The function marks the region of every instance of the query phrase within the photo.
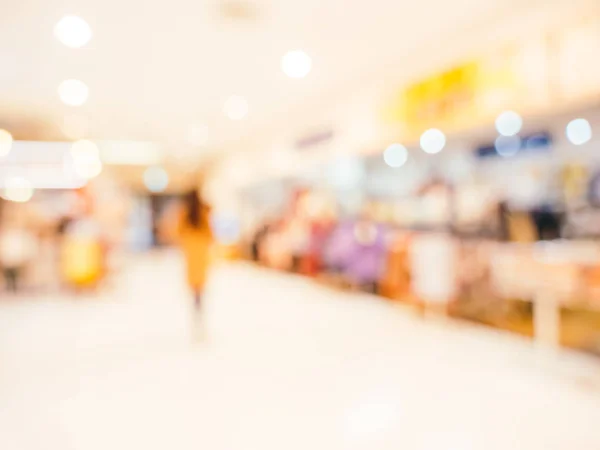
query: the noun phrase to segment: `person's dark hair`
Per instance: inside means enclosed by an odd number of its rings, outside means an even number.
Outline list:
[[[203,214],[205,210],[206,206],[201,200],[198,189],[196,189],[187,193],[184,197],[184,201],[186,212],[186,218],[188,222],[192,227],[197,228],[201,228],[205,226]]]

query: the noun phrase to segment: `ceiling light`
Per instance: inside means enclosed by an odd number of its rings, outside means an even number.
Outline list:
[[[62,102],[70,106],[82,106],[86,101],[89,94],[89,90],[86,84],[79,80],[73,79],[63,81],[59,86],[58,93]]]
[[[198,147],[206,145],[208,140],[208,128],[204,125],[191,125],[188,129],[187,139],[188,143],[196,147]]]
[[[55,25],[54,32],[55,37],[63,44],[68,47],[75,48],[80,48],[86,45],[90,40],[92,36],[92,30],[85,20],[77,16],[70,15],[64,17]]]
[[[446,143],[446,138],[444,134],[441,130],[433,128],[428,130],[423,133],[420,139],[420,144],[423,151],[429,154],[435,154],[440,152],[444,147]]]
[[[100,159],[99,150],[94,142],[87,140],[80,140],[72,144],[70,153],[73,159],[75,173],[81,178],[90,179],[97,177],[102,172],[102,163]]]
[[[506,111],[499,115],[495,122],[496,128],[499,134],[503,136],[514,136],[520,132],[523,124],[523,120],[519,114],[513,111]]]
[[[32,198],[34,191],[32,184],[27,180],[21,177],[13,177],[6,179],[5,184],[3,195],[3,198],[10,201],[22,203],[29,201]]]
[[[579,118],[572,121],[567,125],[566,130],[566,134],[569,141],[575,145],[582,145],[586,143],[591,140],[592,136],[592,129],[590,124],[587,120],[582,118]]]
[[[103,167],[102,163],[99,158],[95,158],[90,155],[86,155],[77,157],[74,161],[74,165],[75,173],[80,177],[88,180],[97,177],[102,171]]]
[[[0,157],[3,157],[8,155],[11,149],[13,141],[13,137],[12,137],[11,133],[3,129],[0,129]]]
[[[289,77],[298,79],[306,77],[310,73],[312,66],[312,60],[303,50],[295,50],[294,51],[290,51],[283,56],[281,63],[282,71]]]
[[[408,159],[408,151],[403,145],[399,144],[391,144],[384,152],[383,158],[386,164],[391,167],[396,168],[402,167],[406,163]]]
[[[241,120],[247,116],[249,109],[247,101],[243,97],[239,96],[232,96],[227,99],[224,105],[224,111],[228,118],[232,120]]]
[[[101,156],[101,160],[106,164],[111,165],[150,166],[159,164],[164,158],[164,149],[157,144],[152,142],[124,141],[103,141],[99,143]]]
[[[169,183],[169,177],[166,171],[161,167],[157,166],[153,166],[146,169],[143,176],[144,183],[148,190],[155,193],[162,192],[166,189]]]
[[[94,142],[87,140],[79,140],[72,144],[71,149],[71,154],[74,159],[81,158],[94,158],[99,159],[99,152],[98,148]]]

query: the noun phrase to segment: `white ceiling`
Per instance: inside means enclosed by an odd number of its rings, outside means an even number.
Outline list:
[[[209,127],[210,149],[222,151],[235,146],[257,133],[283,126],[293,112],[304,110],[326,96],[338,96],[362,79],[375,76],[391,62],[405,56],[408,65],[412,51],[438,38],[463,33],[477,23],[485,23],[510,12],[519,2],[515,0],[360,0],[250,0],[258,15],[251,21],[228,20],[218,13],[220,0],[171,0],[165,3],[136,0],[19,0],[6,7],[0,19],[0,124],[16,124],[20,118],[43,120],[53,131],[66,114],[77,112],[89,117],[91,138],[156,141],[173,151],[186,148],[185,138],[189,124],[205,124]],[[79,14],[92,26],[94,37],[84,49],[68,49],[53,37],[54,24],[65,14]],[[279,69],[281,56],[289,49],[303,48],[313,58],[313,71],[306,80],[287,79]],[[57,94],[58,83],[68,78],[79,78],[90,87],[90,98],[82,108],[62,106]],[[240,122],[229,121],[222,113],[222,103],[232,93],[248,98],[250,109],[249,118]],[[52,140],[61,137],[50,132]]]

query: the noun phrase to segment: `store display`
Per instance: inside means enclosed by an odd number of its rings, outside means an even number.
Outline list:
[[[100,235],[100,231],[94,221],[87,219],[79,219],[72,222],[67,229],[63,240],[61,257],[62,267],[62,274],[65,282],[72,287],[77,289],[93,287],[97,285],[105,274],[105,254],[102,241]]]
[[[412,302],[416,300],[412,292],[411,287],[410,249],[412,233],[399,231],[390,231],[388,238],[388,250],[382,276],[380,282],[380,294],[394,300],[398,300],[406,302]]]
[[[410,249],[411,286],[415,295],[425,303],[448,303],[456,297],[458,286],[457,257],[457,247],[456,242],[450,235],[437,233],[421,233],[413,237]]]
[[[600,237],[600,187],[600,176],[594,175],[598,162],[593,139],[599,118],[597,107],[585,107],[575,101],[582,93],[595,90],[590,77],[581,91],[568,93],[562,81],[549,77],[549,70],[568,45],[559,39],[561,30],[548,30],[548,36],[535,36],[497,48],[488,54],[411,84],[389,101],[390,133],[373,138],[378,147],[341,151],[310,168],[313,173],[321,171],[321,177],[307,177],[305,173],[294,174],[296,184],[304,190],[302,202],[292,194],[281,194],[289,206],[273,216],[282,221],[278,227],[270,228],[262,246],[267,265],[378,293],[391,300],[409,303],[443,305],[450,315],[533,336],[535,310],[533,302],[540,284],[553,285],[564,310],[594,310],[600,290],[600,258],[594,263],[541,264],[535,257],[539,242],[573,239],[564,245],[576,245],[575,239]],[[436,128],[444,135],[445,145],[440,154],[431,154],[418,147],[424,131]],[[579,116],[588,123],[585,146],[565,135],[565,127]],[[328,222],[316,219],[319,202],[314,199],[327,190],[334,211]],[[403,148],[402,161],[391,161],[385,149]],[[584,41],[591,42],[590,28],[586,28]],[[306,204],[295,213],[295,203]],[[294,181],[287,187],[294,193]],[[556,47],[549,37],[558,38]]]

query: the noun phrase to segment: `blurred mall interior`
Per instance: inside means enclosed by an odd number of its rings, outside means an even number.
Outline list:
[[[175,0],[164,4],[127,0],[21,0],[7,5],[0,19],[0,446],[8,450],[237,449],[600,450],[600,6],[599,0],[444,0],[351,2],[340,0]]]

